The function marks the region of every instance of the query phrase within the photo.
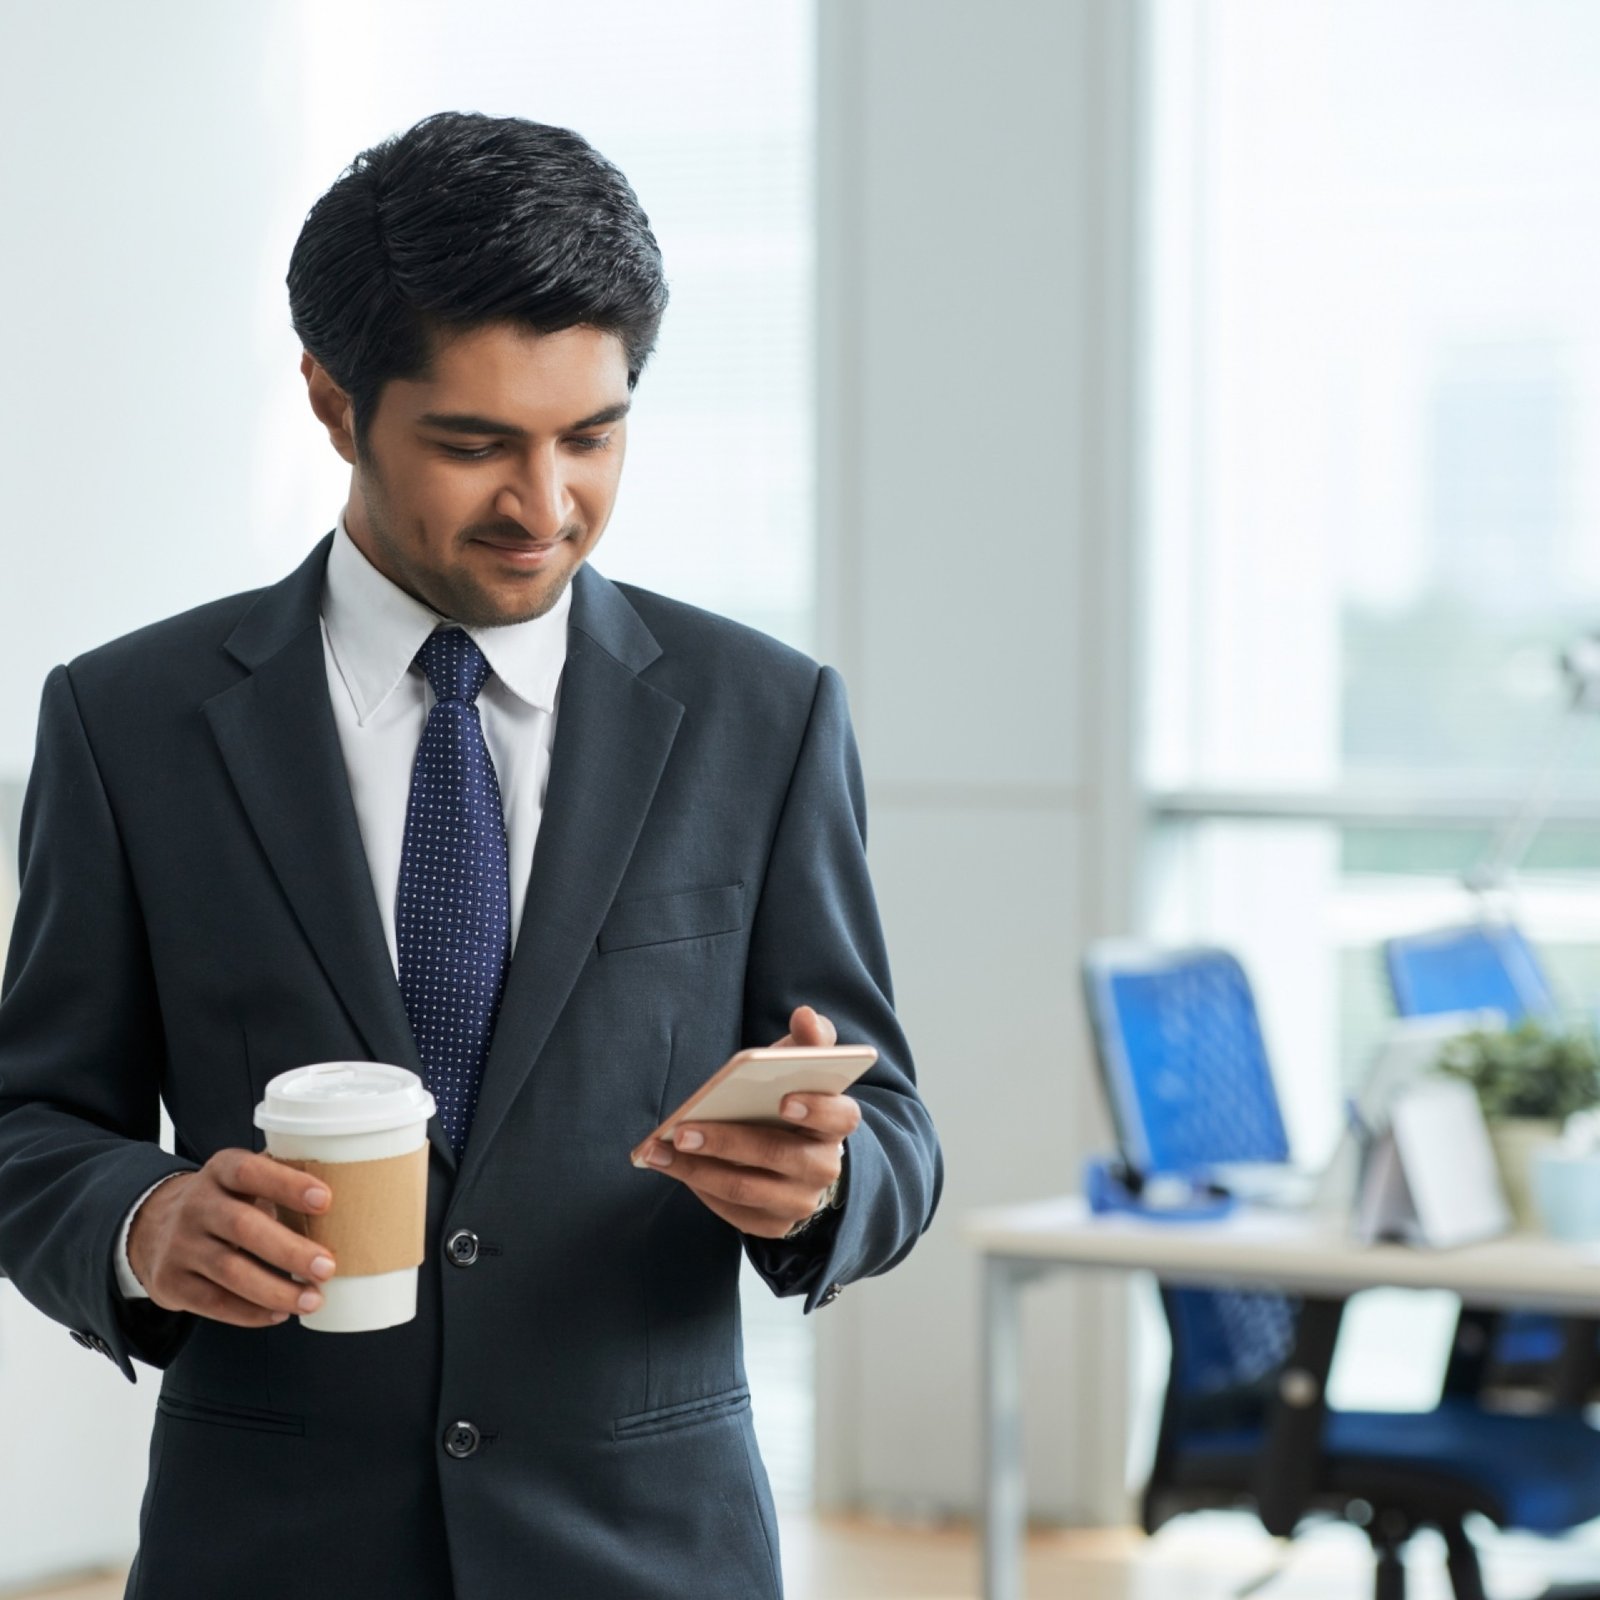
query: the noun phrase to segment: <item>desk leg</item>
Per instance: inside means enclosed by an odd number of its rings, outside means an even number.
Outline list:
[[[983,1310],[984,1446],[983,1600],[1021,1600],[1026,1510],[1021,1428],[1020,1290],[1028,1271],[1020,1264],[998,1257],[984,1258]]]
[[[1558,1410],[1581,1410],[1587,1403],[1595,1382],[1597,1341],[1600,1331],[1592,1318],[1561,1318],[1562,1348],[1554,1370],[1552,1402]]]

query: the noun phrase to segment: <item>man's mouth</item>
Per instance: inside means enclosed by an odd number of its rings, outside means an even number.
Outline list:
[[[502,558],[516,566],[533,569],[542,565],[552,552],[565,542],[565,537],[542,542],[506,540],[489,537],[482,537],[475,540],[493,550]]]

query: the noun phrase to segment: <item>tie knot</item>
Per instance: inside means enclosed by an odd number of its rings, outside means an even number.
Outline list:
[[[415,659],[424,672],[437,700],[473,704],[492,670],[481,650],[466,632],[459,628],[441,628],[434,631],[419,650]]]

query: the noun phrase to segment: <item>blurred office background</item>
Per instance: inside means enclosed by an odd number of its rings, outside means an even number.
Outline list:
[[[306,410],[281,279],[303,213],[356,150],[445,106],[570,124],[625,169],[659,232],[674,299],[635,410],[624,490],[597,566],[772,630],[844,671],[868,774],[872,860],[904,1014],[950,1165],[942,1216],[907,1265],[812,1319],[752,1292],[747,1326],[757,1424],[787,1517],[850,1512],[925,1531],[971,1517],[978,1497],[977,1270],[957,1223],[969,1208],[1063,1192],[1107,1135],[1076,990],[1082,947],[1108,933],[1230,944],[1255,977],[1297,1154],[1320,1159],[1385,1017],[1376,950],[1384,936],[1472,915],[1460,879],[1546,769],[1549,820],[1519,880],[1521,919],[1571,993],[1600,996],[1600,728],[1565,713],[1557,654],[1600,619],[1600,9],[1581,0],[623,0],[598,9],[536,0],[145,0],[0,1],[0,284],[9,354],[1,392],[0,927],[40,685],[52,664],[146,621],[282,575],[334,519],[344,476]],[[0,1284],[0,1591],[131,1554],[155,1375],[133,1388]],[[1028,1480],[1039,1520],[1077,1529],[1127,1525],[1160,1379],[1159,1337],[1137,1293],[1107,1285],[1041,1287],[1028,1319]],[[1335,1373],[1336,1399],[1408,1406],[1436,1393],[1454,1304],[1380,1294],[1354,1318]],[[976,1592],[965,1544],[944,1581],[940,1596]]]

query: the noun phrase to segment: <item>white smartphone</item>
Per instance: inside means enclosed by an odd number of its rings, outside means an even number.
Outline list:
[[[869,1069],[878,1057],[872,1046],[835,1046],[831,1047],[767,1047],[746,1049],[735,1054],[630,1153],[635,1167],[648,1166],[645,1156],[652,1143],[669,1137],[678,1124],[686,1120],[752,1123],[794,1127],[779,1114],[782,1100],[791,1093],[843,1093]]]

